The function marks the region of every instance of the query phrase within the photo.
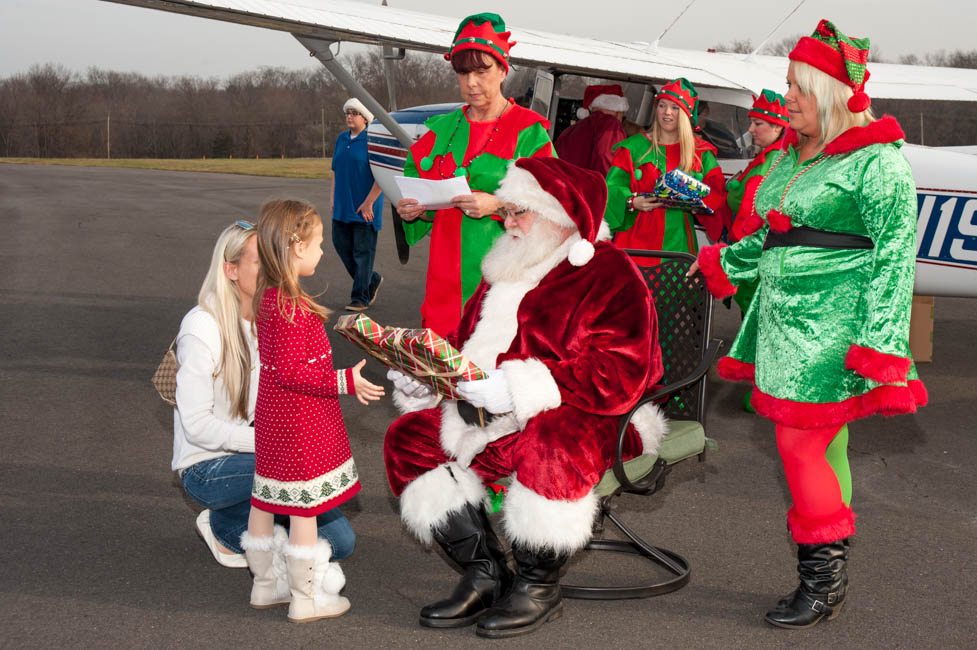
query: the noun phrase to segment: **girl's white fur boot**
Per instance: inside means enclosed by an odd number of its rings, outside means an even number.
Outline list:
[[[350,601],[339,594],[345,584],[345,577],[338,563],[329,561],[331,557],[331,547],[327,540],[319,539],[315,546],[297,546],[290,544],[285,545],[285,554],[291,597],[288,613],[288,621],[296,623],[304,623],[326,618],[339,617],[350,609]]]
[[[254,576],[250,600],[251,608],[264,609],[289,604],[290,598],[287,569],[283,552],[288,539],[288,534],[282,526],[275,525],[273,536],[263,537],[253,537],[247,532],[242,534],[241,545],[245,552],[249,567]]]

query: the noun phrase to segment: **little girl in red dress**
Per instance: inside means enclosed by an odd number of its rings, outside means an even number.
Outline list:
[[[334,370],[331,349],[323,327],[329,312],[303,291],[298,278],[313,275],[322,255],[323,223],[313,204],[293,200],[273,200],[263,206],[256,226],[261,267],[254,299],[261,367],[255,415],[255,472],[248,529],[241,541],[254,578],[250,605],[258,609],[289,604],[288,621],[305,622],[343,615],[350,607],[348,599],[338,594],[346,582],[338,563],[332,562],[329,542],[317,536],[316,515],[340,505],[359,492],[358,473],[353,460],[337,396],[352,393],[364,404],[381,398],[384,389],[365,380],[360,373],[365,361],[344,370]],[[290,515],[288,534],[273,522],[275,515]]]

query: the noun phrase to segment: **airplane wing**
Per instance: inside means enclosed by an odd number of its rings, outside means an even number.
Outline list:
[[[729,90],[739,101],[729,102],[750,106],[750,93],[757,93],[764,88],[783,87],[787,64],[786,58],[765,56],[746,57],[742,54],[716,53],[660,47],[650,49],[647,44],[607,41],[512,27],[512,37],[519,45],[513,49],[512,64],[553,69],[558,72],[633,82],[660,82],[683,76],[697,86]],[[289,32],[296,35],[441,53],[448,49],[460,17],[450,17],[345,0],[321,0],[314,6],[281,0],[229,0],[205,2],[185,0],[104,0],[108,1]],[[977,70],[873,63],[870,95],[877,98],[977,101]]]

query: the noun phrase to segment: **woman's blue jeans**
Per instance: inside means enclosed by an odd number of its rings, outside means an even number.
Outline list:
[[[210,521],[212,530],[217,540],[225,547],[237,553],[243,553],[240,543],[241,534],[246,531],[251,507],[250,501],[255,465],[254,453],[238,453],[198,463],[186,469],[182,477],[182,483],[186,493],[198,503],[211,510]],[[341,560],[352,554],[355,544],[355,535],[349,522],[338,508],[334,508],[317,516],[318,536],[328,541],[332,547],[332,559]],[[288,527],[288,516],[276,516],[276,522]]]

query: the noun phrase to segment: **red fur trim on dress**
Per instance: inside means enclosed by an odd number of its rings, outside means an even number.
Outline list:
[[[753,211],[746,218],[738,222],[734,223],[733,230],[733,235],[738,240],[744,238],[753,234],[763,226],[764,222],[762,218]]]
[[[905,138],[904,132],[896,119],[890,115],[886,115],[881,118],[862,127],[853,127],[842,134],[826,145],[824,151],[826,155],[835,155],[850,152],[872,144],[894,142]],[[787,126],[780,148],[786,150],[791,146],[795,147],[799,142],[798,133]]]
[[[767,221],[770,225],[771,229],[777,232],[788,232],[792,227],[791,217],[777,210],[770,210],[767,214]]]
[[[740,381],[753,382],[755,377],[755,368],[754,364],[744,362],[729,356],[724,356],[718,361],[717,368],[720,377],[728,381]]]
[[[795,507],[790,508],[787,513],[788,527],[795,543],[802,544],[825,544],[849,537],[855,534],[855,515],[850,507],[845,506],[834,514],[824,517],[812,518],[803,516],[797,513]]]
[[[851,345],[845,359],[845,367],[856,372],[862,376],[880,383],[900,383],[905,382],[911,365],[911,359],[879,352],[870,348],[857,345]]]
[[[826,145],[824,151],[826,155],[836,155],[850,152],[872,144],[889,143],[904,139],[905,135],[897,120],[890,115],[886,115],[881,118],[862,127],[853,127],[846,131]]]
[[[705,280],[707,288],[718,300],[736,293],[737,289],[729,280],[720,263],[720,249],[726,245],[724,244],[703,247],[700,251],[698,258],[699,267]]]
[[[778,424],[802,429],[838,426],[854,420],[877,414],[888,416],[912,413],[927,403],[928,398],[925,387],[919,379],[908,381],[908,386],[885,385],[877,387],[864,394],[855,396],[840,402],[820,403],[799,402],[775,397],[761,391],[755,384],[751,403],[758,413]]]
[[[914,380],[907,383],[912,393],[917,406],[918,407],[922,407],[928,405],[928,392],[921,380]]]

